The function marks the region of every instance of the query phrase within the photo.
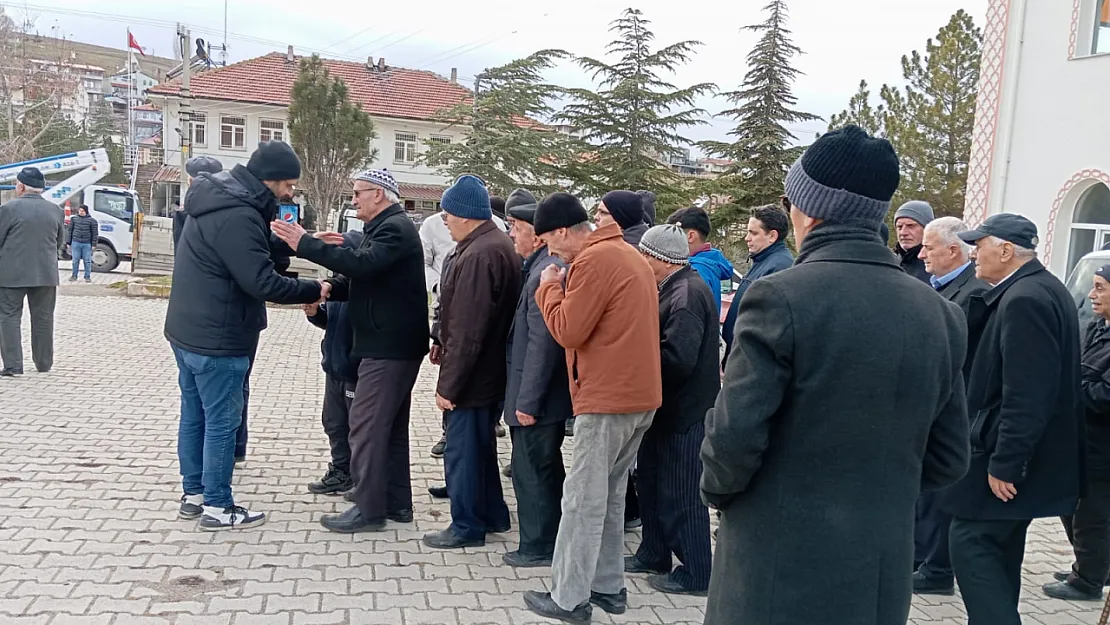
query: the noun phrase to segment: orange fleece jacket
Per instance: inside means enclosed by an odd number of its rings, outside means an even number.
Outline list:
[[[585,247],[569,266],[564,285],[556,282],[541,284],[535,296],[547,326],[557,342],[565,348],[574,414],[618,414],[644,412],[660,408],[662,401],[658,289],[651,267],[637,250],[624,241],[618,225],[610,225],[590,233]]]

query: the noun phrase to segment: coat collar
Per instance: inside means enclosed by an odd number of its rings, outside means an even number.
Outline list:
[[[976,277],[976,268],[973,261],[957,276],[938,290],[942,295],[946,295],[957,293],[970,281]]]
[[[534,252],[524,261],[523,269],[523,273],[526,277],[532,268],[549,255],[548,249],[546,245],[545,245]]]
[[[622,231],[618,225],[614,223],[597,229],[590,233],[586,239],[584,249],[603,241],[611,239],[623,239],[623,235]]]
[[[384,220],[394,215],[403,213],[404,209],[400,205],[395,203],[386,208],[381,212],[365,224],[363,230],[364,234],[368,234],[378,227]]]
[[[469,247],[472,243],[490,232],[500,230],[492,220],[486,220],[478,226],[461,241],[458,244],[456,248],[460,253]]]
[[[820,224],[805,237],[795,265],[814,262],[837,262],[879,265],[901,270],[898,260],[883,243],[880,237],[877,223],[861,219],[851,219],[841,222]]]
[[[781,250],[785,250],[785,242],[781,240],[775,242],[771,245],[757,253],[751,255],[750,257],[753,263],[758,263]]]
[[[1023,278],[1047,271],[1043,265],[1037,259],[1033,259],[1025,264],[1006,280],[997,286],[990,289],[983,294],[983,300],[989,306],[993,306],[1012,285]]]

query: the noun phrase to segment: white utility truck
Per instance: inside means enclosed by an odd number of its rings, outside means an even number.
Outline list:
[[[95,184],[112,172],[106,149],[96,148],[0,166],[0,188],[8,189],[24,167],[36,167],[48,178],[64,173],[73,173],[62,181],[47,182],[49,186],[42,196],[65,212],[65,218],[68,229],[70,217],[80,205],[87,205],[91,214],[99,224],[98,243],[93,253],[94,272],[110,272],[122,261],[131,259],[135,215],[143,211],[136,191],[119,186]]]

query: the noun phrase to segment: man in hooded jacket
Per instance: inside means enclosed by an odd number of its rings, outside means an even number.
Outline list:
[[[307,304],[327,298],[331,286],[316,281],[287,278],[278,274],[271,259],[270,224],[277,214],[278,201],[290,198],[302,167],[290,145],[279,141],[261,142],[247,164],[216,174],[201,173],[184,201],[188,215],[175,256],[172,290],[168,306],[164,334],[172,346],[178,366],[182,400],[178,447],[184,491],[179,516],[188,519],[200,518],[199,528],[207,531],[255,526],[265,522],[265,515],[234,504],[230,482],[233,468],[236,437],[242,419],[244,382],[262,330],[267,326],[265,301],[283,304]]]
[[[678,210],[668,218],[667,223],[677,225],[684,230],[690,251],[689,264],[706,283],[714,297],[719,316],[721,304],[721,283],[732,278],[733,266],[719,250],[707,242],[711,231],[711,223],[708,215],[702,208],[692,207]]]
[[[607,225],[615,223],[620,227],[623,239],[632,246],[637,246],[641,238],[648,228],[645,219],[642,196],[634,192],[625,190],[616,190],[604,195],[595,212],[594,224],[599,229]]]

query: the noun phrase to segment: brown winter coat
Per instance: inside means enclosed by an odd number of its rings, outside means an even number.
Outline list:
[[[556,341],[565,348],[574,414],[621,414],[651,411],[661,407],[662,397],[657,283],[648,264],[636,250],[623,241],[620,228],[614,224],[590,233],[585,247],[569,266],[564,286],[556,282],[542,283],[536,293],[536,301],[542,311],[545,322]]]

